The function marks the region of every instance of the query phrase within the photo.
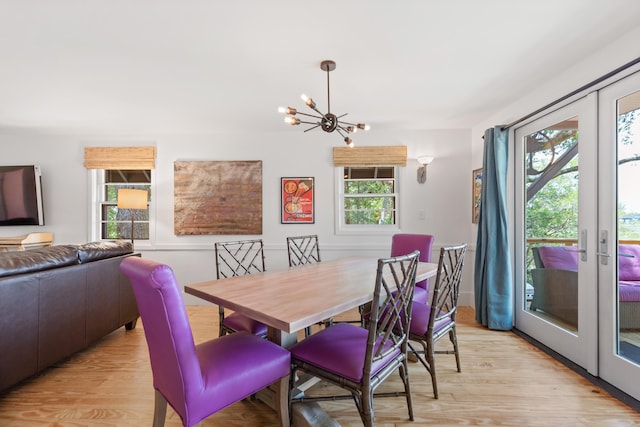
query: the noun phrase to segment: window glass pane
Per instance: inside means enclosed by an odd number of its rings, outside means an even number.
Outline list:
[[[345,194],[388,194],[394,192],[394,181],[390,180],[378,180],[356,181],[345,181]]]
[[[343,197],[342,202],[344,218],[344,224],[355,225],[392,225],[396,223],[396,194],[395,167],[344,167],[343,172]]]
[[[150,170],[105,170],[105,183],[150,183]]]
[[[387,211],[381,210],[377,211],[363,210],[345,210],[345,220],[346,224],[358,224],[362,225],[367,224],[373,224],[390,225],[395,223],[395,211]]]
[[[132,215],[134,222],[134,239],[141,240],[149,240],[149,209],[117,209],[117,195],[119,189],[127,188],[147,190],[148,203],[151,197],[151,170],[104,170],[104,179],[102,199],[100,206],[100,219],[99,217],[101,235],[101,239],[131,239]]]

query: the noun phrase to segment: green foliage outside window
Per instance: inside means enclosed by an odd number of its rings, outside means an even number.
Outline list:
[[[390,167],[379,168],[375,167],[365,168],[354,168],[346,167],[345,171],[344,188],[344,216],[345,224],[351,225],[355,224],[360,225],[372,224],[383,225],[392,225],[396,223],[396,202],[394,172],[394,168]]]

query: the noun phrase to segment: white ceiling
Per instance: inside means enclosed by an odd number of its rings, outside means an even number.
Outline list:
[[[338,68],[330,74],[332,113],[349,113],[348,120],[371,123],[372,129],[423,129],[468,128],[532,90],[563,70],[640,25],[640,0],[407,0],[403,1],[359,0],[292,1],[288,0],[0,0],[0,129],[30,128],[147,133],[226,131],[230,130],[277,131],[285,127],[276,107],[287,104],[305,111],[299,95],[303,92],[314,98],[323,113],[326,109],[326,74],[318,68],[321,60],[335,59]]]

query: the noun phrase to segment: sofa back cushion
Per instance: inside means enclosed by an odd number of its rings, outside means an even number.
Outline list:
[[[87,243],[78,246],[77,250],[78,254],[78,260],[80,264],[132,253],[133,251],[133,246],[131,242],[122,240],[116,241],[103,241]]]
[[[55,245],[57,246],[29,250],[25,251],[5,252],[0,256],[0,277],[34,272],[78,264],[77,250],[75,245]]]
[[[619,254],[618,258],[619,266],[619,280],[634,281],[640,280],[640,245],[635,245],[619,244]]]
[[[550,269],[556,269],[576,271],[578,270],[578,253],[574,252],[577,248],[574,246],[542,246],[537,248],[541,260],[545,268]]]

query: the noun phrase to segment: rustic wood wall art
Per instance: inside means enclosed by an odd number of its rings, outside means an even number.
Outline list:
[[[174,166],[174,234],[179,235],[257,235],[262,234],[262,161],[175,161]]]

